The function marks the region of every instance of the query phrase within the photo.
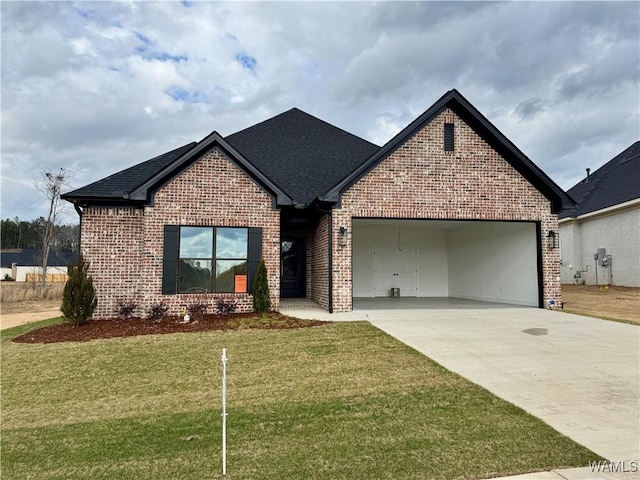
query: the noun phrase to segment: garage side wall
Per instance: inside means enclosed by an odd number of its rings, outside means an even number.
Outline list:
[[[535,223],[504,222],[500,223],[488,222],[479,222],[475,225],[451,231],[449,235],[449,295],[453,297],[538,307],[537,256],[537,246],[535,240]]]
[[[341,195],[341,207],[334,210],[333,234],[333,311],[348,311],[352,309],[352,243],[351,232],[352,218],[403,218],[510,221],[514,220],[537,221],[541,224],[540,237],[544,237],[549,230],[558,231],[557,216],[551,213],[549,200],[526,180],[462,120],[448,108],[417,132],[399,148]],[[538,238],[541,248],[543,296],[545,304],[552,298],[560,302],[559,249],[546,249],[543,238]],[[444,123],[454,123],[455,141],[454,151],[444,152]],[[348,244],[344,246],[339,245],[338,239],[341,226],[349,229]]]

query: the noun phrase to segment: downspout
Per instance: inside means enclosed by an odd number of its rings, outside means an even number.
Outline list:
[[[79,217],[79,222],[78,243],[78,253],[80,254],[82,250],[81,249],[82,228],[82,224],[83,212],[77,202],[73,202],[74,210],[78,213]]]
[[[333,313],[333,248],[333,221],[332,212],[331,209],[328,213],[329,217],[329,221],[328,250],[328,262],[329,284],[328,286],[329,290],[328,295],[329,313]]]

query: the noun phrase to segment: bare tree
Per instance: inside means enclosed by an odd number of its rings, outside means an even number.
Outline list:
[[[68,179],[68,175],[64,168],[60,167],[59,171],[54,172],[46,171],[42,172],[41,180],[36,182],[36,186],[45,196],[49,204],[48,214],[45,220],[43,228],[42,267],[42,274],[41,285],[43,292],[46,285],[46,277],[49,254],[54,238],[56,220],[60,211],[60,194]]]

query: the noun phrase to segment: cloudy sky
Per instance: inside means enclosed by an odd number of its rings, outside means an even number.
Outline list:
[[[432,2],[320,2],[249,3],[241,2],[1,2],[2,199],[0,216],[28,220],[46,215],[46,203],[33,184],[42,171],[64,168],[73,173],[69,187],[79,187],[189,142],[200,140],[215,129],[226,136],[295,106],[381,146],[446,92],[455,87],[558,184],[567,190],[584,176],[586,166],[595,169],[640,138],[640,2],[542,2],[538,3]],[[75,212],[67,220],[76,222]]]

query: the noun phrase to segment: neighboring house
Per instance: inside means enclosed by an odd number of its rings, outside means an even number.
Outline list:
[[[39,249],[5,249],[0,251],[0,261],[1,267],[0,274],[2,279],[8,277],[16,281],[40,281],[42,273],[42,251]],[[47,265],[47,273],[49,281],[57,281],[62,282],[66,281],[67,273],[67,264],[77,260],[77,253],[65,252],[60,250],[52,249],[49,254]]]
[[[381,148],[299,110],[291,110],[224,138],[215,131],[199,142],[188,144],[62,196],[81,212],[81,250],[91,265],[90,270],[99,296],[96,318],[110,317],[119,298],[136,298],[143,309],[163,299],[175,313],[194,300],[194,294],[205,292],[212,300],[220,295],[235,300],[241,310],[251,310],[250,290],[257,265],[263,257],[268,271],[272,305],[278,310],[281,298],[309,298],[331,312],[351,311],[354,297],[388,297],[397,291],[401,297],[458,297],[540,307],[560,298],[559,248],[547,247],[547,237],[558,230],[557,213],[573,201],[483,116],[457,91],[453,89]]]
[[[562,261],[561,274],[562,283],[573,283],[593,285],[612,285],[640,287],[640,141],[637,141],[593,173],[587,172],[587,177],[570,189],[568,193],[576,202],[575,207],[561,212],[559,217]]]

